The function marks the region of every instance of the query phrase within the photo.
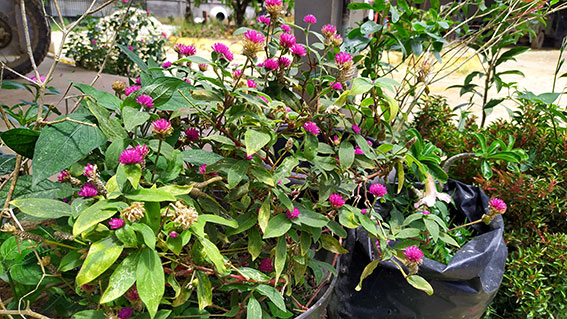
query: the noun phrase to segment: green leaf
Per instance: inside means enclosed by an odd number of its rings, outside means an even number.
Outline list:
[[[169,193],[175,196],[185,195],[190,193],[193,188],[193,185],[183,185],[169,184],[158,189]]]
[[[167,201],[172,202],[176,201],[175,196],[165,191],[159,189],[153,188],[148,189],[146,188],[142,188],[125,195],[126,198],[137,201],[154,202],[165,202]]]
[[[68,216],[72,216],[71,206],[61,201],[57,200],[42,198],[31,198],[27,199],[19,199],[11,201],[10,203],[20,209],[24,213],[31,216],[48,219],[51,218],[56,218]]]
[[[374,22],[375,21],[370,20],[368,21],[367,21],[360,26],[360,32],[365,35],[367,35],[375,33],[381,30],[383,26]]]
[[[117,240],[112,237],[108,237],[91,245],[86,258],[76,278],[76,282],[77,286],[81,286],[90,282],[95,279],[107,270],[119,257],[122,252],[123,247]]]
[[[191,150],[186,150],[182,152],[183,156],[183,160],[189,163],[200,166],[204,164],[209,165],[217,163],[219,161],[224,159],[224,157],[220,155],[213,152],[208,151],[199,149],[193,149]]]
[[[125,209],[128,205],[122,202],[111,202],[107,200],[102,200],[87,208],[82,211],[73,226],[73,235],[76,237],[96,224],[109,218],[115,214],[120,210]]]
[[[62,258],[60,263],[58,267],[58,271],[63,272],[65,272],[73,269],[80,266],[83,262],[81,258],[82,256],[83,255],[76,250],[72,250],[68,253]]]
[[[276,283],[279,280],[280,276],[283,271],[284,270],[287,256],[287,245],[285,236],[280,236],[277,240],[277,242],[275,250],[275,263],[274,263],[276,275],[275,279]]]
[[[418,275],[408,275],[410,276],[406,277],[407,282],[415,288],[421,290],[425,292],[429,295],[433,295],[433,289],[431,285],[422,277]]]
[[[116,229],[115,234],[118,239],[125,245],[125,247],[137,248],[138,247],[138,243],[136,234],[134,230],[130,225],[126,224],[125,226],[118,229]]]
[[[228,188],[231,189],[237,186],[240,182],[246,175],[249,165],[249,161],[243,160],[239,160],[233,165],[228,169],[228,177],[227,175]]]
[[[234,146],[235,144],[231,139],[225,136],[219,135],[210,135],[212,136],[208,136],[201,139],[206,141],[210,140],[223,144],[227,145]]]
[[[340,237],[345,238],[347,237],[347,233],[346,231],[340,224],[333,220],[329,220],[327,226],[335,235]]]
[[[29,129],[23,128],[14,128],[1,133],[0,136],[6,145],[16,153],[28,158],[33,158],[35,145],[40,135],[40,132]]]
[[[25,175],[19,177],[17,181],[16,186],[13,193],[12,199],[35,198],[47,198],[51,199],[56,198],[59,190],[63,185],[49,180],[45,180],[32,187],[32,175]],[[4,187],[0,192],[0,201],[4,202],[7,196],[8,191],[10,187]]]
[[[354,137],[356,142],[363,152],[365,156],[371,159],[375,159],[376,157],[374,150],[371,149],[366,139],[362,136],[358,134],[357,133]]]
[[[15,167],[16,157],[15,155],[2,154],[0,151],[0,174],[3,175],[10,173],[14,170]]]
[[[364,269],[360,277],[360,279],[358,284],[355,288],[356,291],[360,291],[362,288],[362,283],[364,279],[371,275],[378,265],[380,261],[381,260],[377,259],[369,263]]]
[[[128,146],[128,141],[124,139],[122,140],[116,140],[111,143],[106,150],[105,155],[105,162],[106,168],[110,170],[114,170],[119,164],[119,159],[120,155],[124,149]]]
[[[131,132],[138,126],[143,124],[147,122],[150,118],[150,113],[144,112],[132,107],[125,106],[122,111],[122,118],[126,131]]]
[[[355,156],[354,152],[354,148],[350,141],[345,140],[341,142],[339,149],[339,156],[340,164],[341,168],[346,169],[350,168],[350,167],[354,161]]]
[[[291,221],[288,219],[286,214],[279,214],[274,217],[270,219],[267,225],[263,238],[265,239],[270,238],[279,237],[286,233],[290,229],[292,225]]]
[[[262,318],[262,310],[260,305],[253,295],[251,295],[248,301],[246,314],[246,318],[249,319],[258,319]]]
[[[360,78],[355,78],[353,81],[352,87],[350,90],[349,95],[359,95],[365,93],[370,90],[373,86],[372,81],[366,78],[362,78],[358,77]]]
[[[515,62],[515,56],[519,55],[526,52],[530,50],[530,48],[529,47],[525,47],[519,46],[520,47],[515,47],[503,53],[497,60],[494,65],[495,67],[505,62],[510,60],[514,60]]]
[[[141,223],[136,223],[131,226],[135,231],[140,233],[142,236],[146,245],[151,249],[153,250],[155,249],[156,237],[153,230],[148,225]]]
[[[405,228],[403,229],[395,235],[397,239],[398,238],[408,238],[420,236],[421,232],[419,229],[415,228]]]
[[[271,172],[266,169],[266,168],[258,166],[253,166],[255,167],[251,167],[250,171],[251,175],[267,185],[271,186],[275,186]]]
[[[337,239],[327,234],[322,234],[320,240],[321,238],[321,244],[323,248],[331,252],[338,254],[348,253],[348,250],[347,250],[341,246],[341,245]]]
[[[123,173],[130,182],[133,188],[138,188],[140,179],[141,179],[142,174],[142,170],[140,164],[119,164],[117,171],[123,171],[120,173]]]
[[[92,96],[98,103],[108,109],[113,110],[119,110],[122,101],[117,97],[109,92],[97,90],[91,86],[84,84],[79,83],[75,83],[72,85],[84,94]]]
[[[197,276],[198,282],[197,289],[197,293],[199,308],[199,310],[203,310],[206,307],[212,304],[212,288],[211,283],[208,277],[205,273],[201,271],[197,271]]]
[[[252,260],[254,260],[260,255],[262,248],[262,240],[260,234],[256,228],[253,228],[248,231],[248,250],[252,258]]]
[[[437,241],[439,238],[439,228],[438,224],[434,221],[426,218],[426,219],[423,220],[425,224],[426,228],[429,232],[432,237],[434,242],[438,242]]]
[[[264,284],[260,284],[254,289],[263,295],[269,298],[271,302],[273,302],[277,307],[283,311],[287,310],[286,309],[285,302],[282,296],[279,291],[275,288]]]
[[[493,172],[489,163],[485,160],[483,160],[481,164],[481,170],[482,174],[485,179],[489,179],[493,176]]]
[[[128,291],[134,284],[136,280],[136,273],[138,262],[138,254],[136,253],[127,256],[114,271],[108,280],[109,284],[104,292],[101,297],[99,303],[106,303],[114,300],[118,298]]]
[[[440,233],[439,238],[442,241],[448,244],[456,247],[460,247],[460,246],[455,239],[454,239],[449,235],[446,233]]]
[[[258,213],[258,224],[263,233],[265,233],[266,228],[268,224],[271,214],[270,205],[270,196],[268,195],[266,199],[263,203]]]
[[[248,129],[245,134],[245,140],[246,152],[249,157],[254,154],[264,147],[271,139],[269,134],[251,129]]]
[[[238,228],[238,224],[236,220],[231,219],[233,220],[226,219],[220,216],[208,214],[198,215],[198,221],[203,223],[210,222],[226,226],[233,228]]]
[[[311,134],[306,134],[304,138],[305,139],[304,148],[304,155],[306,159],[310,161],[314,159],[317,154],[318,150],[318,145],[319,143],[317,137]]]
[[[107,141],[103,133],[97,128],[82,124],[66,121],[43,128],[35,148],[33,160],[34,166],[34,172],[32,181],[32,185],[36,185],[41,181],[56,173],[68,168],[93,150]],[[85,122],[92,123],[91,119],[77,113],[68,116],[72,119]]]
[[[227,270],[224,264],[224,259],[217,247],[208,239],[204,237],[198,236],[197,236],[199,240],[203,246],[203,248],[208,257],[213,263],[218,272],[223,273]]]
[[[72,319],[104,319],[107,317],[106,316],[103,310],[84,310],[73,314],[71,318]]]
[[[136,284],[138,292],[140,298],[147,308],[151,318],[155,316],[164,293],[165,287],[165,278],[163,269],[159,255],[155,250],[149,248],[145,248],[141,250],[136,269]]]
[[[127,133],[116,118],[112,117],[109,111],[107,111],[104,107],[93,101],[89,99],[85,99],[89,109],[97,119],[99,127],[106,137],[111,141],[119,139],[124,139],[129,137]]]
[[[120,44],[116,44],[126,56],[138,66],[143,72],[147,71],[148,67],[148,65],[136,54],[131,50],[128,49],[128,47]]]

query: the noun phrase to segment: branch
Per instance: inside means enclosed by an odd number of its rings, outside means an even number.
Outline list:
[[[0,310],[0,315],[6,315],[8,316],[13,315],[28,316],[41,319],[52,319],[48,317],[35,312],[30,309],[26,309],[24,310]]]
[[[476,157],[475,153],[461,153],[451,157],[445,162],[443,166],[443,169],[447,174],[450,167],[455,161],[463,158],[472,157]]]

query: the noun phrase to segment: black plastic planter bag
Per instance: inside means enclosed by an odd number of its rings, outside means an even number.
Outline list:
[[[447,265],[425,258],[418,273],[432,285],[435,293],[431,296],[409,285],[396,266],[389,262],[380,263],[373,273],[362,282],[362,291],[354,291],[363,270],[371,260],[373,245],[365,231],[360,228],[350,231],[344,245],[349,253],[341,256],[341,262],[338,280],[328,308],[330,319],[419,318],[441,319],[458,318],[469,319],[480,318],[497,292],[502,280],[507,254],[507,249],[503,239],[503,218],[498,216],[488,225],[480,223],[473,226],[479,235],[463,245]],[[450,180],[445,186],[445,192],[452,195],[456,208],[451,205],[451,214],[458,219],[478,220],[486,211],[489,199],[480,188],[467,185],[457,181]]]

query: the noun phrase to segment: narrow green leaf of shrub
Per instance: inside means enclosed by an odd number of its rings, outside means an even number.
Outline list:
[[[131,226],[135,231],[141,233],[144,240],[144,242],[151,250],[155,249],[156,237],[153,230],[147,225],[142,223],[136,223]]]
[[[125,195],[126,198],[137,201],[154,202],[167,202],[165,201],[173,202],[176,200],[175,196],[165,191],[158,189],[152,188],[150,189],[142,188]]]
[[[95,279],[110,267],[119,257],[124,247],[116,239],[109,237],[99,241],[91,245],[86,258],[76,278],[77,287],[90,282]]]
[[[78,83],[73,83],[73,86],[86,95],[89,95],[95,99],[98,103],[108,109],[113,110],[119,110],[122,101],[117,97],[113,94],[105,91],[101,91],[96,89],[89,85]]]
[[[252,129],[248,129],[245,134],[245,140],[246,152],[249,157],[254,154],[264,147],[271,139],[270,135],[266,133]]]
[[[269,194],[266,199],[263,203],[258,213],[258,224],[263,233],[265,233],[266,228],[268,224],[271,215],[270,204],[271,200]]]
[[[439,238],[439,228],[438,224],[434,221],[430,220],[426,218],[426,219],[423,220],[425,224],[426,228],[432,237],[434,242],[438,242],[437,241]]]
[[[285,236],[280,236],[277,240],[277,242],[275,250],[275,259],[274,266],[276,274],[275,281],[277,282],[279,279],[285,267],[287,255],[287,245],[286,241]]]
[[[363,280],[372,274],[372,273],[378,265],[378,263],[381,261],[377,259],[369,263],[364,269],[360,277],[359,283],[358,284],[355,288],[356,291],[360,291],[362,288],[362,284]]]
[[[262,311],[261,307],[259,303],[254,297],[255,296],[251,295],[248,302],[247,307],[247,313],[246,318],[249,319],[257,319],[262,318]]]
[[[88,98],[85,100],[91,113],[96,117],[98,122],[98,126],[107,138],[112,141],[119,139],[124,139],[129,137],[127,133],[116,118],[110,116],[110,112],[106,110],[103,106],[92,100]]]
[[[249,162],[245,160],[241,160],[239,161],[238,161],[233,165],[229,168],[228,173],[227,180],[229,189],[231,189],[237,186],[242,180],[246,175],[247,170],[249,166]]]
[[[183,156],[183,160],[189,163],[196,165],[201,165],[205,164],[209,165],[214,164],[225,158],[218,154],[204,150],[198,149],[193,149],[191,150],[186,150],[182,152]]]
[[[73,226],[73,234],[75,237],[80,235],[80,234],[96,224],[109,218],[115,214],[119,211],[128,207],[127,203],[119,202],[113,202],[106,200],[102,200],[91,206],[83,210],[75,222]]]
[[[291,221],[287,218],[286,214],[278,214],[270,219],[266,227],[263,238],[265,239],[270,238],[279,237],[286,233],[290,229],[292,225]]]
[[[0,136],[6,145],[15,152],[19,154],[28,158],[33,158],[35,145],[40,135],[40,132],[25,128],[14,128],[1,133]]]
[[[260,284],[254,289],[263,295],[269,298],[277,307],[283,311],[287,310],[286,309],[284,300],[282,296],[279,291],[275,288],[264,284]]]
[[[125,247],[136,248],[138,247],[137,237],[135,232],[132,226],[131,226],[127,224],[125,226],[118,229],[116,229],[115,234],[118,239],[123,243]]]
[[[27,199],[17,199],[10,202],[10,204],[15,206],[27,215],[44,219],[71,216],[72,214],[71,206],[61,201],[57,200],[42,198],[29,198]]]
[[[138,254],[136,253],[127,256],[119,265],[112,274],[109,279],[109,284],[107,288],[104,292],[100,299],[99,303],[106,303],[114,300],[118,298],[128,291],[134,284],[136,280],[136,273],[138,262]]]
[[[71,319],[104,319],[106,318],[105,314],[103,310],[84,310],[76,313],[72,315]]]
[[[145,122],[150,119],[150,114],[145,112],[141,112],[137,109],[132,107],[125,106],[122,111],[122,118],[126,131],[131,132],[137,127]]]
[[[433,289],[431,285],[422,277],[418,275],[409,275],[406,279],[409,284],[411,285],[415,288],[421,290],[425,292],[429,295],[433,295]]]
[[[262,248],[262,240],[260,235],[257,229],[251,229],[248,233],[248,251],[250,254],[252,258],[252,260],[254,260],[260,255]]]
[[[208,277],[205,273],[201,271],[197,271],[197,277],[198,281],[197,290],[197,295],[198,299],[199,309],[202,310],[206,307],[212,304],[212,288],[211,283]]]
[[[149,248],[145,248],[141,250],[136,269],[136,282],[138,293],[140,298],[147,308],[151,318],[154,318],[158,309],[161,300],[164,294],[165,284],[165,278],[163,269],[160,258],[157,252]]]
[[[204,237],[198,236],[197,236],[199,240],[203,246],[203,248],[208,257],[213,263],[218,272],[223,273],[227,270],[224,264],[224,259],[219,250],[210,240]]]
[[[238,228],[238,223],[237,221],[232,219],[233,220],[226,219],[222,217],[215,215],[209,214],[205,214],[203,215],[199,215],[198,218],[199,221],[204,223],[209,222],[215,223],[221,225],[227,226],[233,228]]]
[[[321,241],[322,247],[327,250],[334,253],[339,254],[347,253],[349,251],[344,248],[341,245],[337,239],[327,234],[322,234],[320,239]]]
[[[341,142],[339,149],[339,155],[340,165],[342,169],[346,169],[350,168],[350,167],[354,161],[354,148],[350,141],[345,140]]]

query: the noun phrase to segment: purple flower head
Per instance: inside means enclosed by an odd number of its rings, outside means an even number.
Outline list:
[[[262,43],[265,41],[265,37],[261,32],[253,30],[249,30],[244,33],[245,38],[250,41],[254,43]]]
[[[504,213],[507,209],[507,205],[506,204],[502,199],[498,198],[492,198],[489,202],[490,209],[491,208],[495,210],[500,214]]]
[[[364,153],[360,147],[358,146],[357,146],[354,151],[355,155],[363,155]]]
[[[289,33],[290,31],[291,33],[291,29],[289,25],[284,24],[279,27],[283,30],[282,31]]]
[[[204,164],[200,166],[199,169],[199,173],[203,175],[206,174],[206,170],[207,166],[208,165]]]
[[[30,77],[31,80],[35,82],[38,82],[38,78],[34,75]],[[45,82],[46,78],[45,76],[41,75],[40,74],[39,81],[44,82]]]
[[[366,209],[361,209],[361,213],[364,214],[366,214],[368,210]]]
[[[128,96],[134,92],[140,89],[141,87],[137,85],[133,85],[135,86],[130,86],[125,89],[125,95]]]
[[[421,214],[427,215],[431,214],[430,211],[425,210],[421,212],[423,213]]]
[[[112,218],[109,222],[110,229],[117,229],[122,228],[125,224],[124,220],[120,218]]]
[[[359,126],[355,124],[354,123],[351,127],[354,133],[356,134],[360,134],[361,130]]]
[[[266,59],[262,64],[264,68],[268,69],[269,70],[277,70],[278,68],[278,62],[274,59]]]
[[[333,143],[337,145],[341,144],[340,143],[340,139],[336,134],[333,138]]]
[[[199,131],[195,128],[189,128],[185,130],[185,134],[187,138],[190,142],[194,142],[198,140],[199,140],[200,136],[199,135]]]
[[[189,84],[191,84],[191,79],[187,78],[185,78],[184,81]]]
[[[282,0],[266,0],[265,2],[265,6],[282,6]]]
[[[227,61],[232,61],[234,57],[233,56],[229,49],[225,44],[221,43],[215,43],[212,47],[213,51],[217,53],[219,55],[219,59],[223,59]]]
[[[338,208],[343,206],[345,203],[345,201],[340,194],[336,193],[334,193],[329,196],[329,201],[334,208]]]
[[[95,171],[95,166],[89,163],[88,162],[84,169],[83,174],[84,176],[88,177],[92,177],[94,175]]]
[[[335,61],[337,65],[343,65],[352,61],[352,56],[349,54],[344,52],[340,52],[335,55]]]
[[[263,23],[267,25],[270,25],[271,20],[269,19],[271,18],[265,15],[261,15],[257,17],[257,20],[259,23]]]
[[[250,155],[246,155],[245,158],[247,160],[251,160],[254,156],[254,154]]]
[[[330,82],[330,87],[335,90],[342,90],[343,88],[341,83],[339,82],[334,81]]]
[[[387,194],[387,189],[384,185],[380,184],[372,184],[369,189],[369,192],[374,195],[378,197],[382,197]]]
[[[343,40],[341,35],[339,34],[334,34],[333,38],[332,36],[332,41],[335,46],[340,46],[342,44]]]
[[[404,254],[407,260],[412,263],[421,263],[423,256],[424,258],[424,254],[421,250],[421,249],[416,246],[409,246],[404,250]]]
[[[86,182],[78,193],[79,196],[87,198],[93,197],[99,194],[97,190],[92,183],[88,182],[87,183]]]
[[[129,45],[131,46],[128,46],[128,49],[131,51],[133,51],[134,47],[133,49],[133,46]],[[126,0],[126,1],[127,1],[128,0]]]
[[[152,123],[154,131],[159,132],[165,132],[171,129],[171,122],[165,119],[159,119],[155,121]]]
[[[311,14],[309,14],[305,16],[303,20],[304,22],[309,24],[313,24],[317,23],[317,20],[315,16]]]
[[[150,10],[146,10],[146,14],[150,15],[151,13],[151,11]]]
[[[336,26],[328,24],[322,27],[321,32],[324,36],[329,37],[335,34],[337,29],[336,30]]]
[[[141,85],[141,78],[139,77],[137,77],[135,81],[135,82],[137,85]]]
[[[283,33],[280,37],[280,45],[285,48],[290,48],[296,44],[296,39],[294,35],[290,33]]]
[[[303,127],[307,133],[310,133],[316,136],[319,135],[320,131],[318,127],[314,122],[311,121],[304,123]]]
[[[169,237],[176,238],[178,237],[178,233],[176,231],[172,231],[169,233]]]
[[[232,71],[232,75],[234,79],[235,79],[239,78],[242,74],[243,71],[240,69],[236,69]]]
[[[133,309],[129,307],[124,307],[126,308],[121,308],[118,313],[118,318],[121,319],[126,319],[130,318],[133,314]],[[129,0],[125,0],[127,1]]]
[[[256,97],[260,98],[262,100],[267,104],[269,104],[269,100],[265,97],[260,95],[256,95]]]
[[[257,84],[253,79],[247,79],[247,86],[250,88],[256,88]]]
[[[290,49],[290,53],[297,56],[304,56],[308,53],[307,52],[304,46],[300,44],[294,44]]]
[[[137,150],[133,148],[129,148],[124,150],[121,154],[119,158],[119,162],[123,164],[131,164],[142,163],[144,159],[142,154]]]
[[[373,142],[369,140],[367,140],[365,141],[369,144],[368,145],[372,147],[373,146]]]
[[[66,182],[70,177],[69,171],[65,170],[64,170],[59,173],[57,178],[60,183]]]
[[[179,47],[179,53],[182,55],[187,56],[191,56],[195,55],[196,51],[196,49],[194,46],[190,45],[185,45],[181,44],[183,45]]]
[[[136,102],[140,105],[145,107],[149,109],[153,108],[154,104],[154,102],[152,98],[149,95],[143,94],[136,98]]]
[[[133,285],[124,295],[124,297],[130,300],[138,300],[140,299],[138,293],[136,285]]]
[[[142,157],[146,156],[149,152],[149,147],[145,144],[137,144],[134,149],[140,154],[141,154]]]
[[[273,263],[271,258],[265,258],[263,259],[262,259],[259,266],[259,270],[263,272],[269,272],[273,271],[274,267],[273,268]]]
[[[92,38],[91,42],[94,46],[95,45],[97,44],[97,40],[93,39]]]
[[[288,219],[292,219],[298,217],[300,213],[300,211],[295,207],[294,206],[293,211],[287,210],[286,209],[286,214],[288,218]]]
[[[279,58],[278,59],[278,64],[280,68],[286,68],[290,66],[291,64],[291,60],[286,57],[281,57]]]
[[[167,68],[171,67],[172,63],[169,61],[167,61],[162,64],[162,68]]]
[[[199,64],[198,66],[200,71],[203,72],[205,72],[208,68],[208,64]]]

